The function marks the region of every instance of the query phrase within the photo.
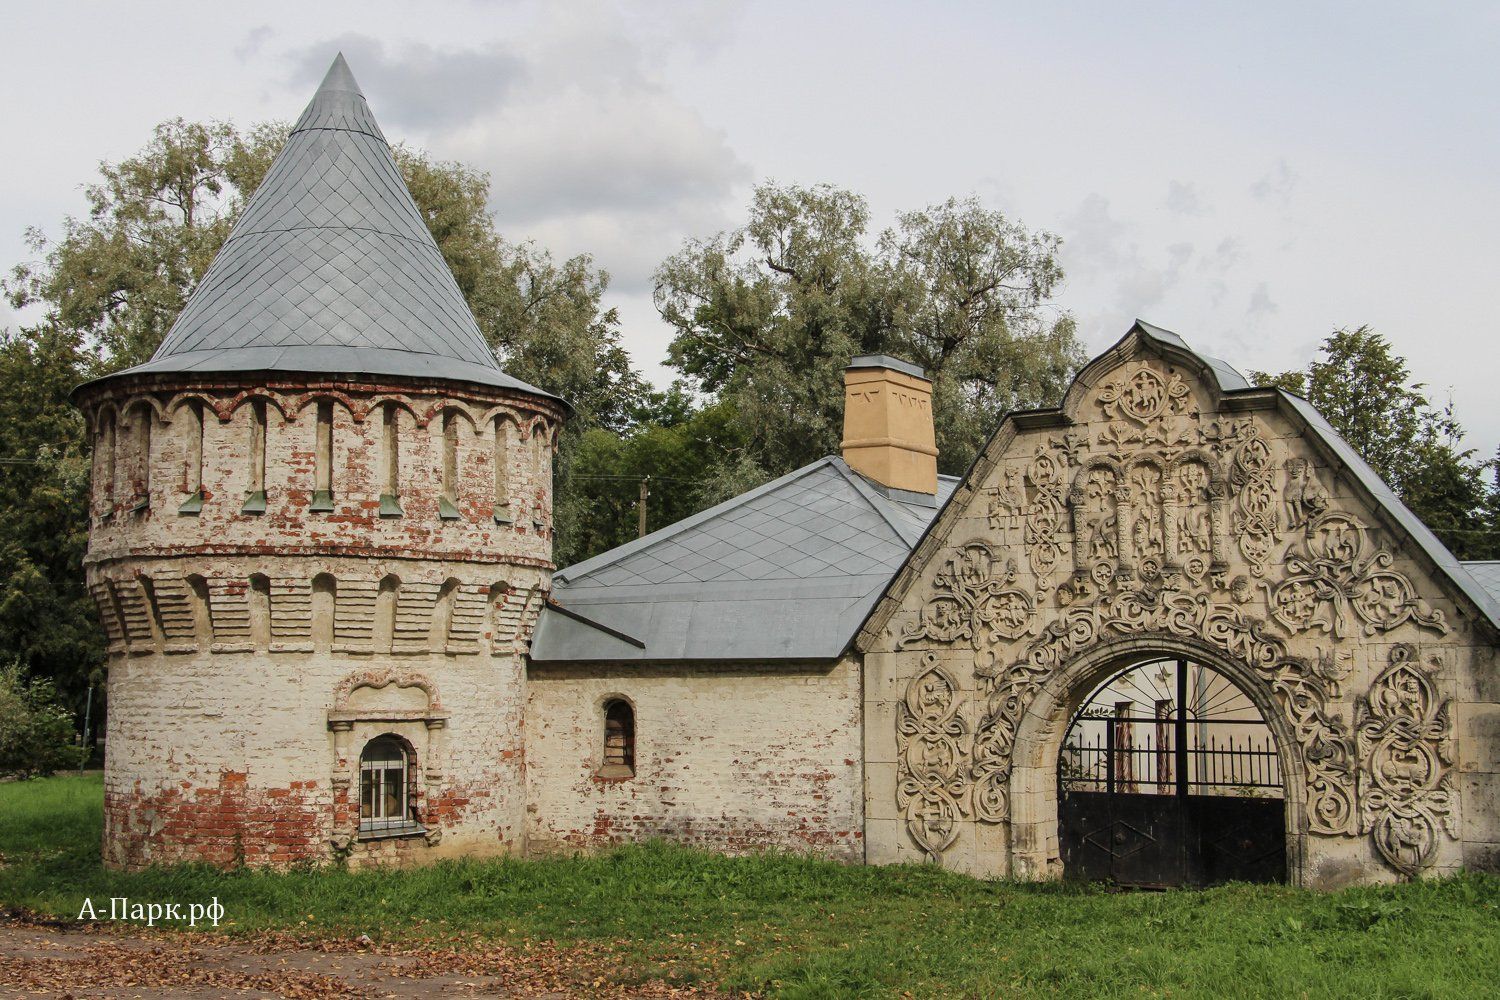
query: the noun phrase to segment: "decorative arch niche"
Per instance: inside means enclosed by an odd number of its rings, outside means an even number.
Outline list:
[[[420,768],[420,780],[414,782],[415,808],[426,843],[435,844],[441,839],[441,830],[428,810],[442,783],[446,750],[444,738],[449,717],[430,678],[417,672],[388,669],[349,674],[337,686],[326,720],[333,739],[332,783],[335,799],[334,848],[340,851],[350,850],[360,839],[358,789],[361,750],[374,738],[389,735],[405,741],[415,758],[407,766]]]

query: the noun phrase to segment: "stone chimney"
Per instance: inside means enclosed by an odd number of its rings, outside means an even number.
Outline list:
[[[888,488],[933,496],[937,489],[937,453],[931,404],[931,382],[918,366],[882,354],[856,357],[845,370],[845,406],[842,457],[852,469]]]

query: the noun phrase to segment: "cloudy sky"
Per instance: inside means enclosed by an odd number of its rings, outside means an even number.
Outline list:
[[[510,239],[534,239],[561,256],[587,250],[615,276],[611,294],[637,362],[657,379],[668,334],[649,304],[651,270],[683,242],[736,224],[755,181],[830,182],[865,193],[882,227],[898,212],[970,192],[1030,226],[1061,234],[1068,277],[1059,302],[1076,316],[1090,349],[1105,348],[1138,316],[1181,333],[1192,345],[1247,370],[1302,366],[1333,327],[1369,323],[1390,337],[1440,402],[1452,399],[1475,447],[1491,453],[1500,441],[1500,350],[1491,293],[1500,267],[1500,8],[1493,4],[1279,3],[1229,4],[680,2],[206,3],[33,3],[9,8],[0,48],[7,155],[0,160],[0,265],[25,258],[25,227],[56,231],[101,159],[121,159],[143,145],[154,123],[177,116],[244,123],[296,118],[336,50],[343,49],[388,136],[489,170],[498,225]]]

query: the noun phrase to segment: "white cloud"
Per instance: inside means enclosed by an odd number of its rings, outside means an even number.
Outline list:
[[[639,45],[606,16],[584,16],[598,8],[560,8],[540,30],[521,43],[469,49],[410,44],[388,46],[362,35],[343,35],[295,53],[304,80],[320,79],[333,52],[342,48],[388,135],[490,173],[491,205],[501,232],[511,239],[534,239],[560,255],[589,251],[625,292],[645,289],[656,265],[677,248],[685,234],[703,235],[726,227],[737,190],[751,175],[718,129],[653,78]]]

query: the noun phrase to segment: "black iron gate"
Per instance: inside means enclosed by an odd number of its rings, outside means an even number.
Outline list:
[[[1263,722],[1228,680],[1203,667],[1176,660],[1173,696],[1156,698],[1149,716],[1132,710],[1146,685],[1125,678],[1156,666],[1155,677],[1166,680],[1170,667],[1157,661],[1122,672],[1095,692],[1075,719],[1064,744],[1059,770],[1059,828],[1065,877],[1147,887],[1208,885],[1228,881],[1279,882],[1285,879],[1285,814],[1277,753]],[[1129,686],[1134,699],[1108,706],[1109,691]],[[1198,683],[1189,692],[1189,676],[1195,673]]]

